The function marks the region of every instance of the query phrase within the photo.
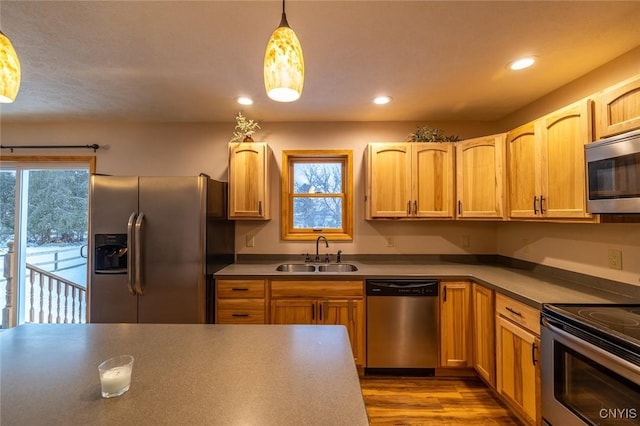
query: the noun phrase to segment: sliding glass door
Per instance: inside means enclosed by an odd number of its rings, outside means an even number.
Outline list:
[[[0,170],[0,255],[5,259],[0,265],[0,307],[2,311],[2,327],[6,328],[25,323],[81,323],[86,321],[87,260],[86,255],[88,224],[88,207],[89,179],[93,163],[92,157],[83,157],[75,161],[50,159],[36,162],[23,159],[13,161],[3,158]]]

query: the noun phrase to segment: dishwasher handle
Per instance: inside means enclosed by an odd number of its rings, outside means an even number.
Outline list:
[[[439,295],[439,280],[428,280],[422,279],[418,280],[402,279],[396,279],[392,280],[366,280],[366,290],[367,296],[384,296],[435,297]]]

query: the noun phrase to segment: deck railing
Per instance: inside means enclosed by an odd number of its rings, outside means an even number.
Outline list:
[[[86,289],[71,281],[33,265],[26,264],[28,280],[26,285],[27,317],[24,322],[37,323],[86,323]]]

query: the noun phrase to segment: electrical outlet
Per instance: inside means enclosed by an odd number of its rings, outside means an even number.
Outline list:
[[[255,240],[253,235],[249,234],[247,235],[246,236],[246,247],[254,247],[255,245]]]
[[[610,249],[608,252],[608,264],[610,269],[622,270],[622,251],[620,250],[614,249]]]
[[[529,253],[530,250],[529,245],[529,239],[525,238],[522,238],[522,252],[525,253]]]
[[[462,238],[462,248],[469,248],[470,246],[470,239],[469,235],[463,235]]]
[[[389,247],[394,247],[394,238],[390,236],[386,236],[388,237],[385,237],[386,241],[386,246]]]

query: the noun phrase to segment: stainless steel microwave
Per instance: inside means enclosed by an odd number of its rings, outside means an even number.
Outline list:
[[[622,213],[627,214],[640,213],[640,130],[638,130],[604,139],[600,141],[585,145],[586,172],[587,178],[587,210],[591,213]]]

